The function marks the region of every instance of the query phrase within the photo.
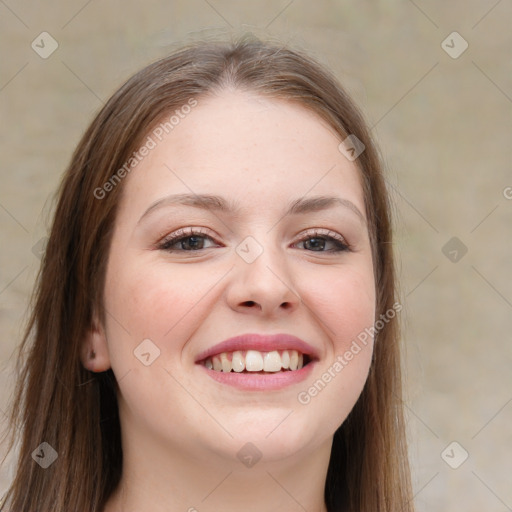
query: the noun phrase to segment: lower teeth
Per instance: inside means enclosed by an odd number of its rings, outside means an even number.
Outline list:
[[[241,372],[236,372],[232,370],[229,372],[218,371],[221,373],[234,373],[253,374],[265,374],[269,375],[279,373],[292,371],[294,370],[286,369],[282,369],[276,372],[266,371],[249,371],[245,369]]]
[[[290,371],[289,369],[287,370],[282,369],[276,372],[264,371],[256,371],[258,372],[244,370],[244,371],[240,373],[252,373],[265,374],[269,374],[280,373],[286,371]]]

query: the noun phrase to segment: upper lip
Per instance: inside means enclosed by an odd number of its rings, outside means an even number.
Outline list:
[[[283,334],[265,335],[254,333],[247,333],[227,339],[213,346],[198,354],[195,360],[196,363],[202,361],[211,356],[225,352],[229,352],[249,350],[256,350],[262,352],[269,352],[279,350],[296,350],[301,353],[307,355],[312,359],[319,358],[315,348],[303,340],[290,334]]]

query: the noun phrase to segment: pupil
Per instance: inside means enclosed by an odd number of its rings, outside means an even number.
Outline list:
[[[200,237],[192,236],[190,237],[189,237],[186,239],[190,241],[188,245],[191,246],[196,249],[199,248],[194,244],[196,244],[201,241],[201,239]],[[192,242],[191,244],[190,242],[191,240]],[[202,247],[198,247],[200,248]]]
[[[318,244],[321,243],[325,244],[325,240],[320,238],[312,238],[308,240],[307,239],[306,243],[310,242],[314,242],[311,244],[313,247],[314,248],[318,248],[323,249],[324,247],[324,245],[319,246]]]

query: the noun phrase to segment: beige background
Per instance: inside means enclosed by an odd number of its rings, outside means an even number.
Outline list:
[[[207,35],[250,30],[259,35],[269,34],[304,48],[334,70],[365,111],[388,166],[388,179],[397,211],[397,248],[400,264],[408,390],[408,419],[417,511],[499,512],[512,509],[512,396],[510,320],[512,316],[511,226],[512,198],[512,115],[512,4],[507,1],[319,1],[291,0],[241,2],[213,0],[135,2],[86,0],[44,2],[0,1],[0,92],[2,161],[0,187],[0,312],[1,408],[5,406],[12,384],[10,355],[20,339],[22,324],[39,261],[32,249],[46,232],[50,198],[83,130],[106,99],[129,75],[151,61],[166,54],[175,42]],[[44,60],[30,46],[42,31],[48,31],[60,47]],[[458,58],[452,58],[441,45],[454,30],[470,45]],[[454,235],[468,251],[458,262],[451,262],[442,249]],[[446,457],[453,466],[465,449],[470,457],[456,470],[443,461],[442,452],[453,440],[459,443]],[[450,35],[445,44],[452,53],[462,49],[461,41]],[[4,490],[10,477],[8,463],[2,468],[0,491]]]

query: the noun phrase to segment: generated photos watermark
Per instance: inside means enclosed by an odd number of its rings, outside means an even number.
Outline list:
[[[368,341],[372,340],[379,331],[381,331],[388,322],[395,317],[397,313],[401,311],[403,307],[399,302],[395,302],[392,307],[380,316],[373,326],[366,328],[361,332],[357,336],[352,342],[351,347],[341,355],[337,355],[335,361],[309,388],[298,393],[297,398],[302,405],[306,405],[326,387],[328,383],[332,381],[361,351],[363,346],[367,346]]]
[[[162,122],[153,130],[144,143],[137,151],[134,151],[121,168],[120,168],[100,187],[95,188],[93,194],[95,198],[101,200],[119,184],[139,163],[143,161],[158,144],[190,113],[193,107],[197,106],[198,102],[195,98],[190,98],[187,103],[174,111],[168,118],[168,120]]]

